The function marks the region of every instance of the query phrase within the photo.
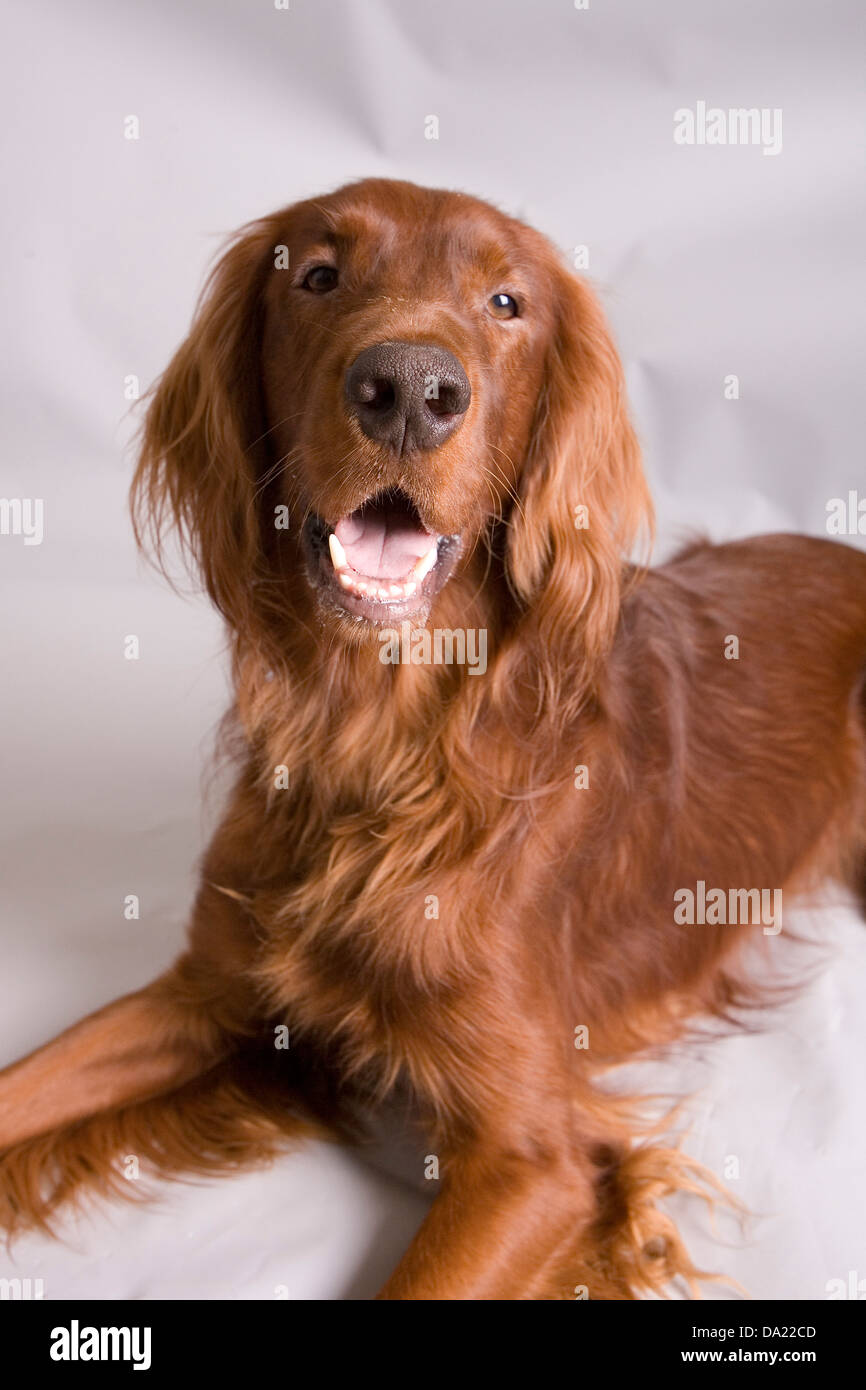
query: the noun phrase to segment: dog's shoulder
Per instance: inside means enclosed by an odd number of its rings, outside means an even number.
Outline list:
[[[705,540],[692,541],[665,564],[647,571],[623,605],[622,634],[634,660],[638,646],[665,654],[666,662],[700,663],[702,656],[714,661],[724,641],[736,637],[742,649],[786,667],[794,660],[802,672],[814,662],[851,663],[861,669],[866,663],[866,552],[841,542],[794,534],[770,534],[715,545]]]
[[[790,533],[773,533],[717,544],[704,539],[691,541],[664,564],[648,572],[646,594],[657,600],[666,592],[676,591],[727,607],[746,604],[757,614],[768,606],[792,609],[799,604],[807,608],[825,601],[834,606],[850,604],[861,612],[866,608],[866,551],[840,541]]]

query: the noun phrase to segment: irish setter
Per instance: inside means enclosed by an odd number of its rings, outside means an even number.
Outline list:
[[[218,263],[190,330],[149,401],[133,495],[139,537],[177,532],[232,636],[238,775],[224,818],[205,856],[186,949],[171,969],[0,1074],[0,1225],[49,1225],[60,1203],[93,1187],[131,1192],[121,1162],[129,1153],[164,1175],[218,1171],[268,1159],[291,1136],[347,1133],[360,1143],[377,1113],[396,1115],[436,1201],[380,1297],[396,1300],[634,1298],[696,1271],[657,1198],[703,1181],[676,1145],[647,1130],[637,1102],[614,1093],[607,1069],[677,1038],[693,1017],[732,1016],[761,989],[746,943],[779,949],[777,900],[831,875],[862,890],[866,860],[866,554],[839,543],[777,534],[718,546],[696,543],[658,570],[640,563],[651,511],[617,355],[596,300],[538,232],[465,195],[372,178],[275,213],[242,229]]]

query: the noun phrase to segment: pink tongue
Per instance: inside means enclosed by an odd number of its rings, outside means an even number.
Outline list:
[[[434,537],[408,517],[398,512],[372,511],[341,519],[334,528],[336,536],[344,548],[349,565],[360,574],[372,577],[400,579],[407,575],[418,558],[426,554],[434,542]]]

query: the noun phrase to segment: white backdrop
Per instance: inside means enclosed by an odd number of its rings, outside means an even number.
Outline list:
[[[662,524],[660,553],[695,528],[721,538],[781,527],[822,534],[827,500],[863,485],[862,337],[854,325],[862,298],[861,25],[857,0],[728,0],[594,1],[583,11],[570,0],[293,0],[284,12],[268,0],[46,0],[28,7],[7,3],[2,75],[5,188],[2,497],[44,499],[43,544],[0,534],[3,756],[0,1063],[14,1058],[88,1010],[152,977],[177,952],[210,813],[201,811],[213,729],[226,701],[219,626],[202,599],[175,597],[136,561],[124,504],[131,466],[125,380],[150,384],[185,332],[206,265],[224,235],[245,220],[352,178],[377,173],[467,189],[535,223],[569,255],[582,246],[617,333]],[[768,1020],[765,1033],[685,1050],[663,1074],[675,1088],[697,1087],[689,1149],[721,1174],[730,1155],[741,1162],[735,1191],[756,1213],[748,1232],[718,1246],[697,1212],[683,1207],[681,1220],[699,1263],[731,1273],[759,1297],[825,1298],[828,1280],[866,1276],[866,1215],[862,1201],[866,937],[851,909],[830,903],[813,919],[828,955],[799,1003]],[[314,1145],[263,1175],[166,1190],[157,1209],[106,1208],[70,1230],[65,1246],[30,1237],[0,1261],[0,1275],[43,1277],[46,1297],[272,1298],[280,1285],[296,1298],[369,1297],[421,1218],[423,1202],[338,1152]],[[756,145],[676,145],[673,112],[698,104],[782,110],[782,152],[769,156]],[[123,920],[125,894],[141,896],[141,921]],[[141,660],[123,660],[123,637],[140,636]],[[725,399],[725,377],[739,378],[739,399]],[[129,115],[141,124],[138,140],[125,139]],[[424,137],[435,114],[440,138]]]

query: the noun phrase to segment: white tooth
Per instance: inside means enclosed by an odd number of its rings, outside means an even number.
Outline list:
[[[369,586],[366,581],[359,580],[355,582],[356,593],[367,595],[369,590]]]
[[[350,575],[343,571],[338,573],[337,577],[341,585],[346,589],[354,588],[354,583]]]
[[[389,586],[380,586],[377,591],[378,596],[380,600],[386,600],[390,597]]]
[[[409,581],[404,584],[404,593],[405,597],[409,597],[413,595],[418,587],[416,582],[412,581]]]
[[[329,534],[329,549],[334,569],[338,571],[347,567],[348,563],[344,548],[334,532]]]
[[[420,582],[432,569],[436,563],[438,551],[436,544],[433,544],[427,552],[418,559],[410,572],[412,576]]]
[[[404,589],[403,585],[391,583],[390,588],[390,597],[402,597],[404,593]]]

